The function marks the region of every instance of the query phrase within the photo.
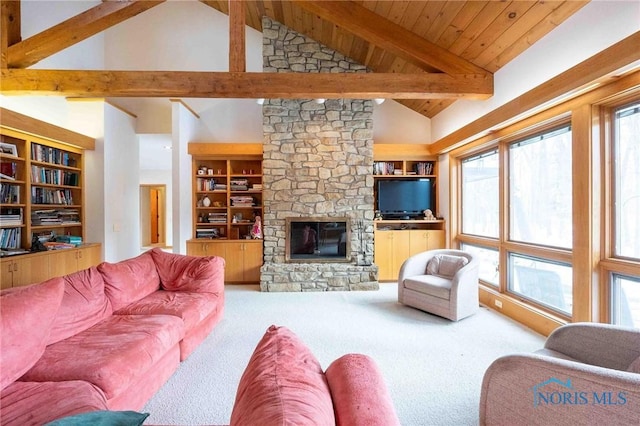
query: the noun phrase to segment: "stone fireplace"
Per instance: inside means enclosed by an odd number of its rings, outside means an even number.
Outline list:
[[[263,105],[264,154],[263,162],[264,248],[264,264],[261,270],[261,291],[298,291],[369,290],[378,289],[377,267],[373,262],[373,155],[372,120],[373,104],[372,100],[332,99],[322,102],[311,99],[267,99]],[[365,67],[324,46],[266,17],[263,20],[263,72],[367,72]],[[316,238],[331,238],[336,254],[333,258],[325,257],[319,263],[316,254],[322,250],[318,244],[304,258],[303,253],[292,253],[293,235],[289,235],[293,229],[299,234],[304,231],[304,223],[315,226]],[[345,231],[330,226],[344,227]]]

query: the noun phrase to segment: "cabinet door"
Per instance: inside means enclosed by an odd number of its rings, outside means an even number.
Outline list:
[[[49,256],[44,255],[42,256],[26,257],[13,259],[13,287],[23,286],[44,281],[50,278],[49,271]]]
[[[196,256],[206,256],[206,250],[205,243],[194,241],[187,241],[186,244],[187,255]]]
[[[411,255],[423,252],[429,250],[429,231],[425,230],[410,230],[410,253]]]
[[[445,235],[445,230],[429,230],[428,233],[428,250],[441,249],[446,248]]]
[[[411,256],[410,245],[410,233],[405,230],[397,230],[393,232],[394,267],[393,275],[391,279],[395,281],[397,280],[400,269],[405,260]]]
[[[78,270],[86,269],[99,264],[102,258],[100,245],[93,245],[78,249],[78,255],[77,262]]]
[[[226,248],[225,249],[226,254],[225,259],[225,282],[244,282],[244,243],[240,241],[232,241],[225,243]]]
[[[374,236],[374,261],[378,268],[379,280],[390,280],[393,275],[393,231],[375,231]]]
[[[49,275],[52,277],[63,276],[78,271],[78,249],[68,249],[66,250],[60,250],[52,252],[48,255],[49,259]]]
[[[0,289],[6,289],[12,287],[13,277],[13,259],[2,259],[0,262]]]
[[[260,282],[260,269],[263,263],[263,247],[262,242],[258,243],[252,242],[254,243],[244,243],[244,282]]]

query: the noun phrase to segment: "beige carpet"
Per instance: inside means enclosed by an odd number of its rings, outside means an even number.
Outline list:
[[[346,353],[365,353],[375,359],[383,373],[402,425],[477,425],[480,388],[484,372],[491,362],[500,356],[516,352],[530,352],[541,347],[544,341],[542,336],[493,311],[483,308],[475,315],[456,323],[398,304],[395,284],[381,284],[381,291],[310,293],[260,293],[257,286],[227,286],[225,316],[211,334],[148,403],[143,410],[152,414],[145,424],[178,424],[183,425],[228,424],[239,379],[258,341],[271,324],[288,326],[306,342],[325,369],[335,359]]]

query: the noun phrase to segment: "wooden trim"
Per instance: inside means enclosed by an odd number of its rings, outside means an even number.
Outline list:
[[[117,1],[104,2],[63,22],[45,30],[23,41],[10,45],[8,49],[8,66],[16,68],[26,68],[62,50],[88,38],[108,28],[164,2],[166,0],[130,0],[125,2]]]
[[[237,157],[242,158],[246,158],[246,156],[259,156],[261,160],[263,153],[263,143],[213,143],[191,142],[188,145],[188,154],[195,156],[220,156],[225,158],[234,159]]]
[[[599,156],[598,138],[592,139],[594,124],[592,120],[592,109],[590,105],[586,104],[575,110],[572,115],[572,183],[573,205],[572,209],[573,237],[572,281],[573,301],[573,321],[591,321],[598,316],[593,310],[598,293],[597,287],[599,280],[597,264],[599,257],[599,211],[599,191],[595,191],[594,177],[598,176]]]
[[[591,84],[596,80],[603,78],[619,69],[636,61],[640,60],[640,30],[632,35],[562,73],[539,86],[512,100],[435,142],[431,146],[432,152],[437,153],[447,152],[461,146],[471,139],[481,137],[484,132],[507,121],[519,117],[523,119],[534,114],[533,109],[573,91],[578,91],[583,87]]]
[[[228,0],[229,8],[229,72],[245,72],[246,68],[245,17],[245,0]]]
[[[95,150],[95,139],[30,117],[4,108],[0,108],[0,126],[20,132],[42,137],[49,140],[83,149]]]
[[[199,119],[200,119],[200,115],[194,110],[185,102],[181,99],[176,99],[172,98],[168,100],[171,102],[176,102],[181,104],[195,117]]]
[[[567,323],[565,320],[554,316],[544,311],[539,310],[518,300],[508,295],[498,292],[494,289],[487,286],[480,285],[480,303],[495,311],[505,315],[510,318],[520,323],[545,336],[547,336],[555,329]],[[495,300],[502,302],[502,307],[498,309]]]
[[[373,155],[375,161],[400,160],[423,160],[427,157],[431,156],[428,145],[420,144],[377,144],[373,143]],[[436,157],[432,156],[435,161]]]
[[[241,98],[332,99],[353,98],[358,99],[399,98],[431,99],[455,98],[485,99],[493,94],[493,79],[484,75],[455,75],[430,73],[412,74],[390,73],[238,73],[173,71],[114,71],[15,69],[2,69],[0,76],[0,93],[7,95],[51,95],[77,97],[151,97],[186,98]]]

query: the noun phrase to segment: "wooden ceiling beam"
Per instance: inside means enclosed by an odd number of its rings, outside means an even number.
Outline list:
[[[108,0],[63,22],[41,32],[20,42],[8,46],[7,56],[8,68],[26,68],[60,51],[92,36],[110,27],[160,4],[166,0]]]
[[[393,73],[248,73],[157,71],[96,71],[17,69],[2,69],[0,76],[0,92],[4,95],[50,95],[80,97],[159,97],[182,98],[286,98],[292,99],[321,98],[364,98],[426,99],[449,98],[485,99],[493,95],[493,77],[485,75],[460,75],[452,76],[442,73],[399,74]]]
[[[492,74],[485,70],[437,45],[426,40],[420,36],[352,1],[320,1],[292,0],[296,5],[320,17],[341,27],[347,31],[428,71],[434,68],[449,74]]]
[[[21,5],[20,1],[5,1],[7,0],[1,2],[0,7],[0,68],[8,68],[8,47],[21,41]]]
[[[245,23],[245,0],[229,0],[229,72],[246,72],[246,62]]]

